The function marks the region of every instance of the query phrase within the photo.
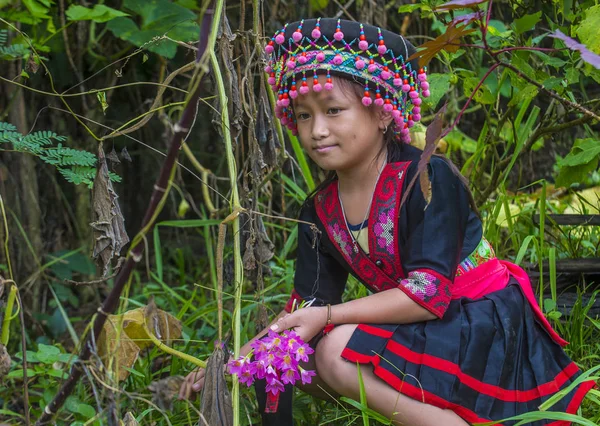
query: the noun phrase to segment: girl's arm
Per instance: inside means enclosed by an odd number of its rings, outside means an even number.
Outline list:
[[[418,322],[436,319],[435,315],[412,300],[401,289],[396,288],[370,295],[366,297],[331,306],[331,322],[337,325],[367,323],[381,324],[390,323],[397,324]],[[323,329],[327,321],[327,306],[317,307],[303,308],[279,319],[271,328],[276,331],[292,328],[307,342]]]

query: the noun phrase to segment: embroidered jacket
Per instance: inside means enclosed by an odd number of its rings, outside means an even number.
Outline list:
[[[306,201],[300,216],[300,220],[316,224],[318,232],[308,225],[300,223],[298,237],[298,256],[293,293],[286,307],[289,312],[295,301],[316,299],[316,305],[340,303],[349,272],[375,293],[398,287],[414,301],[439,317],[443,316],[452,296],[452,282],[457,274],[462,274],[494,256],[492,249],[482,236],[482,225],[476,214],[470,209],[468,193],[458,178],[443,159],[433,157],[429,167],[432,197],[430,204],[426,204],[418,180],[401,207],[400,202],[408,184],[416,173],[420,150],[405,145],[399,152],[393,153],[377,184],[367,226],[369,235],[369,255],[361,249],[356,250],[341,209],[337,192],[337,180]]]

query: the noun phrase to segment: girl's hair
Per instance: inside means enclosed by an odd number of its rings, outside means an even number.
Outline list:
[[[393,122],[384,135],[384,143],[377,157],[387,151],[388,162],[391,158],[396,158],[398,154],[402,151],[403,142],[399,140],[392,129]],[[336,80],[335,83],[347,95],[351,94],[356,98],[357,102],[361,102],[365,88],[356,80],[337,76],[331,76]],[[469,187],[469,181],[462,175],[458,169],[447,157],[437,154],[433,154],[437,157],[445,161],[451,170],[458,178],[466,190],[469,198],[469,203],[471,208],[481,220],[480,214],[476,206],[473,195]],[[316,193],[325,188],[336,179],[336,174],[333,170],[328,172],[325,179],[307,196],[307,200],[313,197]],[[368,108],[369,114],[376,114],[378,109],[372,107]]]

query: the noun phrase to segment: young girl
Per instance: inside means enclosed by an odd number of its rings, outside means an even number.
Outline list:
[[[447,159],[433,156],[428,166],[431,201],[425,201],[419,181],[401,203],[409,182],[415,177],[421,151],[410,146],[409,128],[420,119],[421,98],[430,95],[425,72],[406,60],[416,49],[401,36],[375,27],[343,20],[311,19],[286,25],[267,45],[269,81],[278,97],[276,114],[299,138],[307,154],[331,176],[305,201],[300,217],[295,287],[287,306],[270,327],[276,331],[292,328],[306,341],[312,341],[317,376],[308,390],[318,394],[360,398],[356,363],[360,364],[369,407],[402,425],[458,425],[502,419],[537,410],[538,406],[558,391],[569,386],[581,373],[560,347],[567,344],[552,329],[538,307],[527,275],[516,265],[497,259],[482,232],[482,224],[464,179]],[[279,407],[267,406],[264,423],[282,426],[292,425],[290,388],[280,395]],[[575,388],[549,410],[574,413],[593,382],[588,380]],[[373,293],[367,297],[342,303],[342,297],[349,272]],[[190,374],[181,390],[182,397],[202,387],[202,371]],[[257,385],[258,401],[265,405],[264,383]],[[301,301],[313,302],[310,307],[288,312]],[[241,354],[250,352],[248,343]]]

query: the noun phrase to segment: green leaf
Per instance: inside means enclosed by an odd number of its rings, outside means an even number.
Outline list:
[[[525,32],[534,28],[535,26],[541,19],[542,12],[540,11],[536,13],[529,15],[525,15],[515,21],[515,31],[517,34],[521,34]]]
[[[172,39],[182,41],[197,41],[199,33],[199,28],[196,22],[196,14],[181,6],[166,0],[125,0],[124,7],[141,16],[141,28],[131,18],[119,17],[112,20],[107,24],[107,28],[116,36],[139,47],[147,46],[148,50],[169,58],[174,57],[177,47],[176,43],[161,37],[165,35]]]
[[[540,51],[533,51],[531,52],[539,57],[540,57],[545,64],[557,68],[563,67],[567,62],[559,58],[550,56]]]
[[[310,0],[310,4],[313,9],[319,11],[317,10],[322,10],[326,8],[329,2],[329,0]]]
[[[585,139],[577,139],[570,153],[563,159],[558,162],[559,173],[556,179],[556,186],[568,187],[574,183],[582,182],[590,172],[594,171],[598,167],[600,152],[600,141],[590,138]]]
[[[431,11],[430,7],[424,4],[420,3],[415,3],[417,4],[406,4],[399,7],[398,12],[399,13],[411,13],[415,11],[416,10],[421,9],[424,11]]]
[[[425,103],[430,109],[435,109],[438,104],[440,100],[448,91],[450,87],[450,80],[452,76],[446,73],[433,73],[428,75],[428,80],[430,88],[431,96],[428,98],[424,98]]]
[[[40,343],[38,346],[37,357],[40,362],[47,364],[52,364],[59,360],[59,356],[61,353],[60,349],[54,346],[42,344]]]
[[[476,102],[484,104],[491,104],[495,102],[495,97],[484,82],[479,88],[473,97]],[[473,92],[475,88],[479,83],[481,79],[478,77],[471,77],[464,80],[463,84],[465,96],[469,97]]]
[[[586,9],[585,14],[585,19],[581,21],[576,31],[576,33],[582,43],[586,45],[587,48],[600,55],[600,37],[597,35],[600,27],[600,4]]]
[[[23,369],[17,369],[19,370],[14,370],[10,372],[7,374],[6,378],[23,378]],[[27,369],[27,377],[32,377],[38,374],[38,373],[31,369]]]
[[[96,415],[96,411],[91,405],[81,402],[77,397],[73,396],[69,396],[65,403],[65,407],[69,412],[80,414],[86,418],[91,418]]]
[[[48,15],[49,5],[48,7],[35,0],[22,0],[22,2],[31,14],[33,16],[37,18],[48,19],[52,18]]]
[[[537,87],[533,85],[528,84],[525,88],[521,89],[510,101],[508,105],[513,106],[521,104],[523,102],[528,102],[537,96],[539,91]]]
[[[546,314],[556,309],[556,301],[550,298],[546,298],[545,300],[544,298],[544,311]]]
[[[102,110],[103,114],[105,114],[109,106],[106,99],[106,93],[102,91],[98,91],[100,92],[97,92],[97,98],[100,103]]]
[[[68,20],[75,21],[90,20],[99,23],[103,23],[111,20],[117,17],[121,17],[130,16],[128,14],[101,4],[96,4],[92,9],[77,5],[72,5],[67,9],[66,13]]]

